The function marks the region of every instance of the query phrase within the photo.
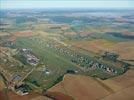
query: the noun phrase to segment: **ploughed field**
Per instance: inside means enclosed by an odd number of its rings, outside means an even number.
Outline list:
[[[134,64],[133,59],[134,61],[134,51],[133,53],[134,49],[134,41],[119,42],[109,41],[102,39],[98,39],[100,40],[85,41],[81,41],[72,43],[72,45],[82,49],[84,49],[88,51],[93,52],[97,54],[101,54],[101,53],[106,51],[113,52],[114,52],[120,55],[119,59],[122,60],[123,60],[133,65]]]
[[[134,90],[134,79],[133,81],[134,75],[134,70],[129,70],[129,71],[124,74],[125,75],[120,76],[105,80],[95,79],[91,77],[84,76],[78,75],[71,75],[69,74],[65,75],[65,76],[62,82],[59,83],[53,87],[48,90],[51,92],[60,92],[73,97],[74,99],[79,100],[83,99],[86,100],[133,100],[134,98],[133,92]]]

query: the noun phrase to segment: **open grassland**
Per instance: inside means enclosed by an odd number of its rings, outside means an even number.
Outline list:
[[[52,86],[54,81],[60,76],[64,75],[68,69],[77,70],[79,70],[79,68],[77,68],[74,64],[70,62],[66,59],[62,57],[57,55],[56,53],[49,50],[43,45],[45,44],[39,44],[39,42],[37,42],[36,37],[33,37],[29,38],[18,38],[16,42],[16,45],[19,47],[24,48],[28,48],[32,49],[32,52],[40,59],[41,63],[45,64],[45,66],[49,69],[50,73],[49,75],[46,75],[44,70],[38,71],[35,70],[29,77],[29,79],[33,77],[40,83],[43,87],[48,88]],[[38,65],[37,67],[39,67]]]

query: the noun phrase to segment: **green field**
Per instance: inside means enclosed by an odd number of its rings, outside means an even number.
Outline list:
[[[71,62],[71,58],[70,56],[61,54],[54,50],[54,48],[50,48],[46,47],[47,44],[51,44],[53,45],[58,43],[53,43],[54,41],[49,38],[41,38],[37,36],[34,36],[29,38],[24,37],[18,38],[17,39],[15,43],[16,48],[24,48],[31,49],[34,54],[40,59],[40,63],[35,67],[38,69],[38,68],[42,68],[42,66],[45,66],[50,72],[50,74],[46,74],[45,70],[35,70],[25,79],[26,81],[31,83],[31,80],[35,80],[33,81],[37,83],[35,85],[39,84],[38,85],[39,87],[45,89],[43,88],[47,89],[51,87],[58,82],[56,80],[60,81],[59,80],[59,78],[64,75],[67,71],[67,70],[71,70],[78,71],[77,75],[78,74],[89,75],[94,77],[98,77],[102,79],[106,79],[112,76],[106,73],[102,70],[97,69],[99,70],[87,71],[85,72],[81,69],[75,63]],[[84,56],[87,57],[91,54],[89,52],[89,54],[80,50],[79,52],[76,50],[77,53],[79,53]],[[103,61],[99,60],[99,62],[106,64],[112,68],[113,68],[111,64]],[[60,44],[59,43],[59,47],[62,48],[66,49],[65,47]],[[88,57],[91,59],[95,59],[94,60],[98,61],[97,58],[92,58]],[[116,69],[120,71],[120,69],[116,68],[114,69]],[[74,48],[71,48],[73,49],[70,51],[71,53]],[[20,61],[24,63],[26,62],[22,61]],[[21,60],[23,59],[19,59],[17,60]],[[21,57],[16,56],[19,58]],[[27,66],[29,66],[28,63]],[[87,54],[82,54],[85,53]],[[86,66],[85,64],[84,66]]]
[[[46,66],[47,66],[50,71],[51,71],[50,75],[46,75],[45,72],[41,71],[36,71],[36,70],[32,72],[30,76],[29,76],[31,80],[31,77],[35,77],[33,78],[38,81],[39,84],[42,84],[40,85],[46,88],[51,86],[48,85],[53,84],[53,82],[60,76],[65,74],[68,69],[77,70],[81,71],[77,68],[75,64],[72,63],[65,58],[64,58],[61,56],[60,56],[49,50],[42,44],[39,44],[36,40],[35,42],[34,37],[33,37],[29,38],[18,38],[16,42],[16,46],[22,48],[28,48],[32,49],[32,51],[38,58],[39,56],[39,58],[41,62],[42,63]],[[43,80],[47,80],[50,82],[44,83],[43,83]],[[36,67],[41,67],[41,65],[40,65]],[[32,42],[31,38],[34,40]]]

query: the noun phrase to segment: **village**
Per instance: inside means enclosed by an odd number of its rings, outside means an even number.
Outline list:
[[[100,73],[105,73],[109,75],[111,77],[120,75],[124,73],[128,70],[128,64],[123,62],[120,62],[118,60],[119,55],[115,54],[116,53],[105,52],[97,58],[91,57],[82,53],[77,51],[69,45],[64,45],[63,43],[52,40],[51,42],[47,40],[45,42],[41,40],[38,40],[38,38],[33,39],[33,41],[36,41],[44,45],[45,47],[45,49],[51,52],[53,52],[57,55],[62,56],[70,62],[78,67],[78,69],[82,70],[83,73],[90,73],[90,71],[100,70],[102,72]],[[13,58],[20,61],[22,68],[20,69],[19,70],[21,70],[21,73],[19,73],[19,71],[16,73],[13,72],[12,76],[8,79],[8,88],[10,89],[19,95],[27,95],[31,91],[29,85],[26,84],[24,80],[32,73],[36,70],[38,71],[42,71],[42,73],[46,73],[44,75],[46,76],[53,75],[55,69],[51,69],[50,70],[49,65],[45,66],[45,61],[44,64],[42,67],[38,67],[39,65],[42,61],[39,56],[36,55],[38,54],[33,53],[33,49],[31,48],[17,48],[15,53],[14,54]],[[69,69],[69,67],[63,75],[68,73],[71,74],[77,74],[82,73],[77,70]],[[122,66],[113,66],[109,64],[102,62],[103,60],[107,61],[112,61],[112,63],[117,63],[118,61],[120,64]],[[12,65],[12,67],[18,66],[16,65]],[[103,79],[107,79],[105,78],[100,78]],[[97,74],[92,75],[95,76],[95,75]],[[25,70],[23,69],[26,68]],[[22,58],[24,59],[21,59]],[[30,68],[27,68],[28,67]],[[18,70],[18,67],[17,69]],[[10,71],[9,72],[10,74]]]
[[[17,52],[19,51],[15,49],[13,50],[12,50],[8,48],[2,48],[1,46],[0,50],[1,48],[1,60],[0,58],[1,63],[0,72],[3,76],[5,78],[5,82],[7,86],[7,88],[13,91],[17,94],[22,96],[25,95],[29,94],[30,89],[28,85],[26,84],[24,80],[31,74],[34,69],[35,71],[35,65],[36,67],[39,62],[39,59],[27,49],[21,49],[21,51],[23,54],[26,60],[29,65],[27,68],[27,66],[22,64],[22,62],[18,61],[13,57],[16,53]],[[3,65],[8,65],[5,67],[1,65]],[[13,70],[10,69],[15,69]]]
[[[105,72],[106,73],[107,73],[114,76],[119,75],[126,72],[128,69],[129,64],[127,63],[118,61],[118,57],[120,56],[114,53],[109,52],[105,52],[101,55],[100,56],[100,57],[96,59],[89,56],[87,56],[78,52],[77,52],[73,50],[72,51],[70,46],[63,46],[62,44],[62,46],[59,44],[55,42],[56,43],[47,43],[46,46],[48,49],[49,47],[51,51],[52,50],[56,51],[57,54],[64,56],[69,59],[72,63],[74,63],[79,66],[79,68],[83,69],[86,73],[87,72],[91,70],[94,70],[99,69]],[[101,60],[110,61],[112,63],[116,63],[114,64],[118,63],[121,65],[119,66],[113,66],[106,64],[108,63],[101,62]]]
[[[27,49],[23,49],[21,50],[24,56],[27,61],[27,63],[28,63],[33,66],[36,66],[39,62],[39,58],[38,58],[33,54],[32,54],[31,50]]]
[[[62,4],[61,0],[54,2],[54,0],[47,5],[50,0],[43,0],[39,0],[34,1],[30,0],[21,1],[13,0],[8,4],[8,0],[3,0],[0,4],[5,2],[4,6],[8,5],[8,8],[12,5],[13,9],[5,9],[1,9],[0,14],[0,73],[0,100],[91,100],[134,100],[134,96],[132,91],[134,91],[134,30],[134,10],[131,9],[131,0],[130,1],[130,9],[126,9],[125,4],[129,5],[129,2],[125,1],[124,4],[118,2],[118,0],[112,0],[105,3],[101,2],[101,0],[95,0],[96,3],[97,9],[90,9],[92,6],[92,2],[89,4],[90,0],[67,0]],[[74,8],[73,4],[80,5],[77,3],[81,3],[84,6],[77,9]],[[111,9],[110,4],[112,7],[112,1],[117,1],[117,5],[113,5],[113,8],[117,6],[117,10],[116,8]],[[59,9],[46,9],[50,4],[54,8],[55,5]],[[103,5],[102,9],[98,9],[98,4]],[[36,6],[40,5],[40,7],[33,8],[35,2]],[[19,9],[14,9],[15,6],[21,8]],[[64,9],[64,3],[68,7]],[[88,5],[89,9],[85,9],[86,5]],[[2,95],[6,98],[1,99]],[[27,6],[32,9],[27,9],[26,5]],[[26,4],[22,8],[23,3]],[[71,5],[74,9],[70,9]],[[65,99],[68,97],[73,99]],[[30,1],[32,3],[27,3]],[[79,1],[75,3],[75,1]],[[62,7],[61,9],[58,7]],[[48,97],[48,99],[44,98]]]
[[[114,75],[121,74],[113,67],[109,67],[94,60],[92,60],[92,58],[87,57],[79,53],[73,51],[69,49],[64,47],[65,48],[60,48],[57,46],[52,45],[48,44],[47,43],[47,47],[51,49],[51,50],[55,50],[57,53],[58,54],[65,56],[68,56],[69,60],[73,63],[74,63],[79,66],[80,66],[81,69],[85,72],[87,72],[91,70],[101,69],[103,71],[109,74]],[[40,60],[38,57],[33,54],[31,49],[21,48],[23,49],[18,49],[18,50],[24,57],[27,63],[31,66],[33,66],[31,70],[28,71],[25,75],[17,74],[17,73],[13,75],[10,81],[9,83],[8,81],[8,88],[9,88],[15,92],[19,95],[27,95],[29,93],[29,89],[30,89],[28,85],[23,81],[31,72],[32,74],[32,71],[36,69],[34,68],[39,64]],[[69,70],[68,68],[67,73],[73,74],[77,73],[77,70]],[[42,69],[46,71],[46,74],[49,74],[50,73],[49,69]],[[125,72],[127,67],[126,65],[124,68],[123,66]],[[104,58],[104,55],[103,56]],[[110,57],[111,59],[111,56]]]
[[[21,95],[21,96],[29,94],[30,88],[24,81],[26,77],[27,78],[33,71],[33,70],[37,69],[35,68],[39,63],[39,58],[36,57],[31,51],[31,50],[23,48],[24,49],[19,49],[20,51],[18,52],[21,52],[25,58],[28,64],[32,66],[33,66],[31,70],[27,73],[26,74],[26,75],[22,77],[21,75],[15,75],[11,81],[10,80],[10,84],[9,87],[19,95]]]

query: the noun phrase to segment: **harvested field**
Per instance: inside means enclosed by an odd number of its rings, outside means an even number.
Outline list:
[[[66,94],[71,96],[76,100],[95,100],[101,98],[110,94],[110,91],[109,91],[98,83],[99,82],[96,82],[93,78],[79,75],[78,76],[72,75],[67,75],[64,77],[64,81],[62,82],[61,82],[55,86],[48,90],[52,92],[57,92],[66,93]]]
[[[44,96],[41,96],[40,94],[33,92],[30,93],[30,94],[23,96],[16,95],[16,94],[10,91],[8,94],[10,100],[52,100]]]
[[[78,34],[75,32],[65,32],[64,35],[68,36],[72,36]]]
[[[134,91],[134,84],[133,86],[123,89],[120,91],[114,93],[100,100],[134,100],[134,93],[133,95]]]
[[[108,96],[107,96],[101,100],[134,100],[134,94],[133,96],[134,88],[134,70],[129,70],[128,72],[121,76],[120,76],[110,79],[103,81],[104,83],[105,84],[109,86],[110,87],[116,91],[112,94]]]
[[[127,30],[123,30],[122,33],[123,35],[130,36],[134,36],[134,32],[130,32]]]
[[[0,91],[1,91],[6,87],[3,79],[0,74]]]
[[[21,37],[28,37],[33,35],[32,31],[22,31],[14,33],[14,36]]]
[[[0,90],[0,100],[6,100],[5,93],[4,92]]]
[[[64,25],[63,26],[62,24],[61,29],[64,30],[70,29],[70,25],[66,24]]]
[[[87,36],[94,34],[94,32],[84,31],[85,32],[81,32],[80,34],[82,37]]]
[[[105,51],[115,52],[116,53],[120,55],[120,58],[118,59],[122,59],[125,60],[129,63],[134,64],[134,51],[133,53],[134,49],[134,41],[124,42],[114,43],[116,42],[111,42],[104,40],[96,40],[92,41],[82,41],[75,43],[71,44],[79,48],[81,48],[95,53],[99,54]]]
[[[79,76],[71,75],[66,75],[63,81],[58,84],[50,89],[49,90],[49,91],[54,92],[59,92],[72,96],[74,99],[79,100],[134,100],[134,94],[133,96],[134,86],[134,70],[128,70],[124,75],[109,79],[105,80],[95,79],[90,77],[78,75]]]
[[[111,48],[110,47],[110,51],[112,51],[118,53],[120,56],[120,58],[118,59],[122,59],[126,60],[130,63],[134,65],[134,51],[133,53],[134,49],[134,41],[130,41],[132,42],[124,42],[118,43]]]
[[[2,36],[6,36],[11,35],[9,33],[5,32],[0,32],[0,38]]]
[[[47,94],[48,96],[56,99],[57,100],[72,100],[74,99],[70,96],[64,94],[60,92],[48,92]]]
[[[19,31],[21,32],[17,32],[12,35],[11,34],[10,41],[15,41],[17,39],[15,38],[22,37],[29,37],[34,35],[32,31]]]
[[[53,100],[44,96],[38,96],[36,97],[35,97],[31,99],[28,100]]]
[[[1,79],[0,81],[0,91],[4,89],[5,87],[5,85]]]
[[[112,79],[108,79],[111,80],[115,83],[113,84],[116,84],[121,87],[124,88],[134,85],[134,70],[128,70],[126,73],[120,76],[116,77]]]
[[[128,70],[126,73],[120,76],[106,80],[102,81],[102,82],[112,88],[115,92],[120,90],[123,89],[124,89],[130,86],[134,86],[134,70]]]
[[[73,43],[73,45],[79,48],[80,48],[96,53],[101,53],[103,51],[107,51],[108,49],[108,48],[112,47],[115,43],[104,40],[95,40],[91,41],[82,41],[75,43]]]

